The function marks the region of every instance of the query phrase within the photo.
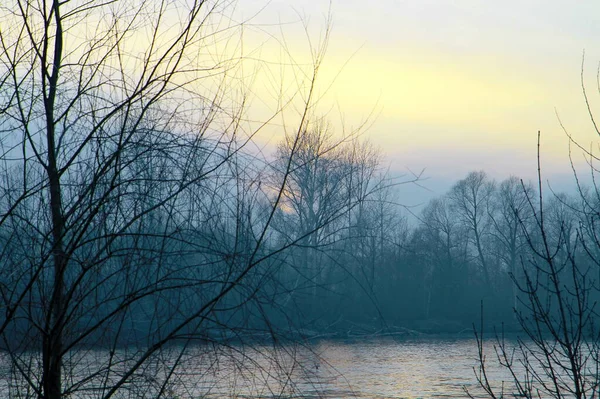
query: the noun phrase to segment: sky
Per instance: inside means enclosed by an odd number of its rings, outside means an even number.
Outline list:
[[[315,46],[325,29],[329,8],[331,12],[331,34],[325,59],[319,73],[320,97],[318,108],[339,129],[351,130],[367,120],[364,136],[383,151],[385,164],[395,173],[424,170],[426,193],[407,187],[408,202],[415,203],[443,193],[453,183],[473,170],[484,170],[498,181],[513,174],[530,180],[536,177],[537,132],[541,130],[541,156],[544,178],[560,189],[571,181],[568,132],[585,148],[600,141],[590,120],[582,90],[581,72],[592,110],[600,117],[600,98],[596,76],[600,58],[600,2],[553,0],[539,1],[413,0],[327,1],[253,0],[239,3],[238,12],[245,18],[252,16],[252,23],[284,41],[296,61],[310,54],[308,40]],[[572,148],[573,160],[583,174],[587,171],[581,152]],[[268,147],[279,138],[273,129],[262,139]],[[261,46],[262,56],[276,50],[272,43]],[[265,84],[257,80],[259,92]]]

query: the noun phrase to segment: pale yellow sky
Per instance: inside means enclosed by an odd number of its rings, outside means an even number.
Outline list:
[[[600,102],[595,75],[600,56],[600,2],[545,1],[423,0],[374,0],[368,3],[353,1],[332,1],[333,28],[326,58],[320,73],[320,87],[329,89],[318,105],[318,112],[325,113],[339,127],[341,119],[348,130],[357,125],[372,113],[376,115],[365,136],[382,149],[393,170],[424,169],[435,187],[436,178],[449,181],[461,178],[470,170],[483,169],[498,179],[515,173],[529,179],[535,176],[536,133],[542,131],[544,167],[548,176],[568,174],[568,142],[555,113],[559,114],[566,128],[585,145],[597,139],[587,114],[581,88],[580,71],[584,49],[586,54],[585,80],[591,99],[600,119]],[[296,61],[306,63],[308,52],[302,25],[292,23],[302,18],[307,24],[314,44],[324,28],[329,1],[311,0],[302,3],[280,0],[270,2],[254,21],[281,21],[284,25],[270,32],[283,35]],[[275,79],[271,71],[270,84],[263,85],[257,79],[255,93],[270,92],[262,98],[275,97],[275,89],[270,86]],[[239,12],[248,16],[264,2],[256,0],[244,4]],[[262,56],[273,57],[275,45],[272,41],[261,48]],[[272,129],[262,139],[269,142],[277,141],[277,129]]]

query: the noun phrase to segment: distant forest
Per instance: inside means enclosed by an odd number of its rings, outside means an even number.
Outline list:
[[[518,328],[516,312],[522,311],[523,286],[528,269],[535,272],[535,248],[540,244],[539,193],[533,184],[512,176],[498,183],[481,171],[472,171],[442,196],[429,200],[409,223],[396,186],[418,182],[420,176],[393,178],[382,168],[380,152],[358,138],[336,139],[327,125],[319,119],[297,135],[282,141],[268,163],[241,151],[232,154],[211,142],[211,149],[175,134],[145,130],[136,134],[121,155],[125,166],[119,171],[122,182],[115,189],[111,174],[96,181],[93,186],[76,184],[87,172],[79,170],[68,176],[75,184],[65,184],[64,202],[73,206],[72,228],[82,228],[82,235],[72,237],[68,243],[70,268],[64,275],[66,285],[73,287],[68,324],[76,345],[135,344],[176,329],[180,338],[192,335],[197,339],[239,339],[275,337],[357,336],[381,333],[423,332],[432,333],[472,333],[472,323],[479,323],[483,306],[486,323],[503,324],[508,331]],[[22,348],[38,342],[30,323],[44,316],[36,305],[45,302],[43,286],[35,290],[27,289],[42,253],[52,253],[39,231],[51,231],[43,208],[44,196],[24,197],[6,217],[0,233],[5,292],[27,292],[22,305],[5,328],[5,336]],[[583,189],[578,197],[554,193],[544,200],[545,230],[558,258],[566,260],[592,249],[575,245],[582,233],[595,237],[594,198],[588,198]],[[21,178],[37,173],[33,167],[26,171],[17,165],[4,178],[2,209],[8,209],[13,198],[10,187],[32,184]],[[201,317],[202,328],[187,324],[185,316],[209,304],[211,317]],[[89,194],[90,205],[98,214],[88,215],[88,205],[81,204],[81,190],[110,191],[109,200]],[[181,187],[181,183],[194,167],[200,177]],[[103,324],[116,318],[120,321],[116,330]],[[222,294],[232,280],[237,281],[227,296]],[[193,164],[182,164],[180,159],[191,159]],[[104,142],[94,151],[104,151]]]
[[[408,219],[395,185],[415,182],[394,180],[381,171],[380,154],[367,145],[356,142],[332,145],[331,137],[318,130],[305,132],[298,154],[292,158],[293,166],[283,204],[277,214],[272,240],[298,240],[292,249],[277,257],[272,283],[265,286],[264,295],[277,294],[279,299],[270,303],[269,309],[281,325],[291,321],[308,329],[308,335],[328,332],[344,336],[412,330],[430,333],[472,333],[474,322],[478,327],[483,316],[486,325],[502,326],[507,331],[520,331],[523,318],[531,316],[531,294],[547,303],[546,310],[556,306],[550,284],[554,272],[561,277],[560,285],[572,296],[584,295],[587,313],[597,297],[595,269],[600,256],[597,237],[597,191],[579,187],[579,191],[571,195],[546,191],[544,196],[540,196],[538,182],[524,181],[514,175],[497,182],[482,171],[474,171],[455,183],[446,193],[424,204]],[[546,246],[557,271],[548,272],[544,253]],[[277,153],[283,160],[289,155],[284,144]],[[583,295],[571,289],[578,284],[586,287]]]

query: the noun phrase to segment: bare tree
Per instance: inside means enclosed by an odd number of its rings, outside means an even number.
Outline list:
[[[450,201],[456,213],[468,232],[470,241],[474,249],[474,257],[477,261],[482,272],[487,285],[493,292],[494,288],[493,275],[491,268],[489,256],[489,251],[486,251],[486,241],[488,240],[491,228],[491,221],[489,215],[489,209],[495,187],[494,183],[488,179],[487,175],[482,171],[469,173],[466,178],[459,181],[453,186],[448,195]]]
[[[439,302],[445,305],[451,298],[456,298],[457,293],[457,279],[461,279],[460,269],[465,267],[466,241],[459,238],[461,230],[457,219],[451,208],[447,198],[443,197],[431,200],[422,211],[421,216],[423,241],[422,256],[427,259],[428,269],[426,273],[427,278],[426,287],[426,318],[430,317],[432,302],[436,300],[435,296],[439,297]]]
[[[269,227],[283,197],[303,132],[324,45],[314,49],[314,65],[307,79],[299,125],[283,165],[281,184],[267,193],[258,183],[242,151],[254,133],[244,131],[244,95],[236,96],[236,71],[243,54],[220,43],[239,43],[240,25],[231,19],[232,6],[229,1],[124,2],[11,0],[0,5],[0,175],[0,308],[4,314],[0,322],[0,338],[14,374],[15,395],[54,399],[82,395],[101,398],[122,397],[134,389],[143,397],[164,397],[183,383],[177,376],[190,357],[190,345],[200,340],[225,349],[222,339],[238,335],[253,311],[261,314],[264,331],[274,333],[262,309],[260,290],[273,269],[273,259],[296,241],[269,247]],[[332,221],[325,218],[311,228],[317,234]],[[196,372],[201,375],[217,367],[212,363]],[[261,201],[269,205],[258,212],[254,206]],[[233,354],[232,359],[249,360]]]
[[[526,184],[516,177],[511,176],[500,183],[493,199],[493,205],[489,214],[493,227],[491,234],[494,238],[495,256],[502,260],[502,265],[506,270],[511,278],[520,281],[521,275],[519,271],[522,256],[526,254],[528,246],[524,228],[532,221],[533,215],[529,202],[535,199],[533,184]],[[518,291],[515,284],[511,284],[513,291],[513,305],[516,310],[518,306],[517,295]]]
[[[289,272],[285,274],[290,286],[287,304],[294,298],[301,310],[296,309],[295,313],[305,312],[316,318],[323,316],[323,312],[330,311],[339,303],[341,307],[348,300],[354,300],[368,307],[376,302],[376,281],[379,270],[383,270],[383,259],[384,247],[392,240],[395,206],[391,191],[399,182],[380,169],[378,152],[358,136],[344,137],[335,136],[329,125],[317,118],[307,125],[299,138],[297,150],[292,159],[292,166],[285,188],[277,221],[280,241],[298,240],[298,244],[287,260]],[[278,148],[271,181],[279,185],[283,176],[281,172],[290,156],[293,141],[288,138]],[[338,310],[334,319],[343,318]],[[331,306],[322,306],[327,301]]]
[[[553,195],[548,201],[544,200],[538,154],[539,180],[537,198],[533,198],[534,192],[525,185],[522,189],[532,215],[532,225],[519,220],[529,251],[521,257],[521,279],[513,279],[519,291],[519,308],[514,310],[524,335],[515,341],[505,339],[500,333],[496,334],[494,347],[496,360],[509,374],[512,380],[506,385],[500,386],[499,381],[493,381],[486,367],[486,359],[481,329],[477,336],[479,351],[479,367],[475,371],[479,383],[490,397],[499,398],[511,393],[520,397],[533,398],[545,397],[558,398],[594,398],[598,396],[599,383],[600,337],[598,327],[597,301],[599,288],[597,274],[598,261],[594,251],[588,251],[596,244],[586,232],[586,209],[564,195]]]

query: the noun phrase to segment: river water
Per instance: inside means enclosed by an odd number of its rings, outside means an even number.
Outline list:
[[[348,341],[333,340],[311,341],[301,345],[266,346],[222,345],[201,345],[186,349],[184,356],[178,356],[176,348],[159,356],[154,366],[148,366],[132,375],[137,381],[128,382],[122,394],[117,393],[116,397],[131,398],[154,397],[160,385],[165,398],[180,399],[215,398],[305,398],[309,399],[386,398],[469,398],[465,390],[475,397],[486,398],[473,372],[478,370],[478,354],[476,341],[472,339],[429,338],[407,339],[386,338]],[[72,364],[73,375],[65,383],[72,381],[79,391],[70,397],[77,398],[102,397],[102,392],[92,393],[102,386],[108,386],[122,376],[130,359],[134,361],[139,354],[127,350],[114,354],[108,364],[106,351],[90,351],[74,354],[66,361],[66,365]],[[496,363],[493,348],[490,343],[487,347],[489,379],[494,386],[509,386],[510,375]],[[94,369],[102,369],[102,365],[111,364],[111,374],[97,373],[97,377],[89,378]],[[0,391],[8,392],[10,383],[5,376],[0,376]],[[177,358],[177,365],[170,374],[173,361]],[[10,396],[23,388],[21,383],[21,389],[12,388]],[[168,384],[161,382],[169,374]],[[509,387],[505,397],[512,397]],[[127,391],[127,386],[138,388]]]
[[[430,398],[443,397],[458,398],[467,397],[464,387],[476,394],[478,390],[473,368],[477,366],[477,348],[475,340],[449,340],[445,339],[433,340],[429,339],[408,341],[380,340],[355,343],[322,342],[317,349],[323,358],[338,371],[341,376],[324,385],[330,388],[331,397],[344,397],[336,392],[346,386],[352,393],[351,397],[378,398]]]
[[[474,374],[478,369],[477,342],[473,339],[423,339],[399,340],[390,338],[355,341],[321,341],[302,346],[287,347],[283,353],[274,351],[269,347],[246,349],[234,356],[220,356],[219,371],[187,393],[192,397],[201,396],[213,398],[235,397],[240,398],[334,398],[338,399],[355,398],[469,398],[465,390],[475,397],[486,397]],[[503,381],[512,381],[507,371],[489,361],[488,372],[493,385],[501,386]],[[494,355],[492,346],[487,344],[489,359]],[[250,364],[242,358],[253,359]],[[201,368],[206,369],[206,363]]]

